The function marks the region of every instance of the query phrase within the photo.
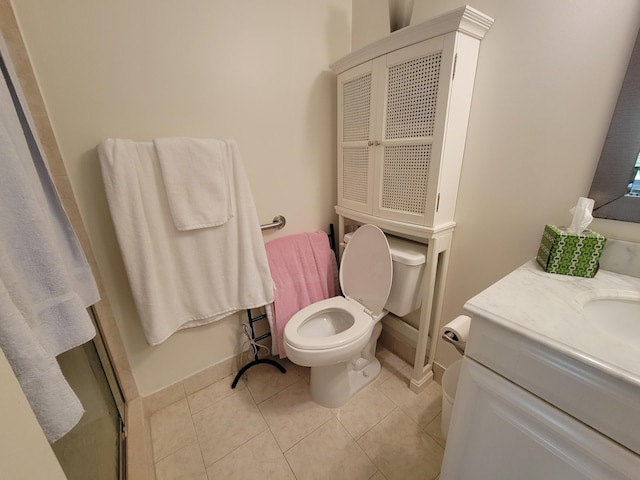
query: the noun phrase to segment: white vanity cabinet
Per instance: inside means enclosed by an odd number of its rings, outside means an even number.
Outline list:
[[[516,270],[467,302],[465,309],[472,316],[470,333],[461,370],[441,473],[441,480],[534,480],[547,479],[640,480],[640,367],[637,348],[620,341],[621,331],[609,336],[585,318],[584,305],[591,300],[604,297],[640,298],[640,278],[616,274],[601,269],[593,280],[545,273],[533,260]]]
[[[455,402],[456,416],[450,430],[447,457],[441,473],[441,480],[545,480],[550,479],[573,480],[631,480],[640,478],[640,462],[636,455],[610,439],[524,389],[469,358],[464,358]]]
[[[376,225],[387,233],[423,243],[427,252],[419,323],[418,328],[390,315],[383,319],[384,328],[393,329],[417,348],[410,387],[419,392],[433,377],[432,369],[441,305],[454,226],[454,215],[480,41],[493,23],[492,19],[470,7],[466,6],[413,26],[409,26],[350,54],[330,66],[337,75],[338,126],[337,139],[338,172],[336,212],[339,216],[339,239],[343,238],[347,226],[369,223]]]

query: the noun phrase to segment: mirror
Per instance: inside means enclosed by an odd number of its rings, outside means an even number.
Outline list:
[[[640,175],[638,171],[640,164],[639,158],[640,148],[640,34],[639,34],[632,53],[627,71],[613,115],[589,195],[595,202],[593,213],[594,217],[640,223]]]

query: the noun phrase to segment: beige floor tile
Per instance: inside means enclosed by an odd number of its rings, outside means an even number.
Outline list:
[[[393,410],[397,406],[387,396],[374,386],[370,385],[355,395],[342,407],[333,410],[334,414],[354,439],[358,439]]]
[[[267,425],[249,393],[246,389],[237,392],[215,403],[201,411],[193,415],[193,421],[200,445],[205,466],[209,466],[266,429]]]
[[[443,456],[443,448],[439,445],[400,409],[396,409],[377,425],[364,435],[358,442],[361,447],[373,461],[386,478],[390,480],[433,480],[438,476]]]
[[[296,480],[284,456],[280,450],[275,439],[268,429],[261,433],[220,460],[208,467],[207,471],[209,480]]]
[[[444,448],[446,446],[446,442],[442,434],[442,427],[441,425],[442,421],[442,417],[440,412],[434,419],[424,430],[440,445]]]
[[[234,376],[232,375],[215,382],[204,388],[195,392],[187,397],[190,409],[192,414],[198,413],[218,401],[246,388],[245,384],[242,380],[238,382],[235,389],[231,389],[231,383],[233,382]]]
[[[406,362],[398,356],[384,347],[379,345],[377,346],[376,353],[376,357],[381,362],[381,366],[392,373],[403,368],[403,367],[407,366],[407,362]]]
[[[422,427],[426,428],[440,412],[442,407],[442,392],[440,384],[434,381],[430,382],[418,395],[410,389],[408,385],[412,371],[412,367],[408,365],[398,371],[390,378],[378,386],[380,390],[405,411],[406,414]]]
[[[415,398],[418,395],[409,388],[409,381],[411,373],[411,367],[407,365],[403,368],[395,372],[384,381],[377,385],[379,389],[389,397],[393,402],[399,406],[411,403]]]
[[[256,403],[258,404],[288,387],[290,385],[300,380],[301,378],[295,366],[288,359],[270,358],[280,363],[286,370],[285,375],[275,366],[268,364],[259,364],[252,367],[245,373],[245,381],[248,388]]]
[[[143,399],[144,408],[147,415],[152,415],[162,409],[185,398],[186,397],[184,388],[181,382],[179,382],[163,389],[148,396]]]
[[[208,373],[188,388],[185,384],[186,398],[163,408],[151,416],[150,424],[158,480],[181,478],[197,480],[229,479],[292,480],[296,478],[389,480],[434,479],[439,473],[444,444],[440,431],[441,387],[434,382],[417,395],[407,387],[412,370],[403,360],[381,346],[376,354],[382,365],[381,373],[374,383],[357,394],[342,408],[329,410],[311,401],[309,385],[309,369],[292,364],[289,360],[279,360],[288,371],[284,375],[271,365],[259,365],[248,370],[247,382],[241,380],[235,389],[229,388],[235,374],[213,383],[215,375]]]
[[[369,480],[386,480],[386,479],[383,474],[379,471]]]
[[[299,375],[308,383],[310,383],[310,374],[311,368],[309,367],[301,366],[293,364],[296,369]]]
[[[328,409],[320,406],[311,400],[309,385],[303,381],[298,381],[260,404],[259,408],[264,416],[282,451],[285,452],[292,446],[332,417],[332,412]]]
[[[287,459],[298,480],[315,480],[334,479],[367,480],[378,471],[376,467],[340,423],[337,419],[332,418],[285,453]]]
[[[192,443],[171,454],[159,462],[156,463],[155,467],[157,480],[173,480],[177,479],[186,480],[207,480],[207,475],[199,447],[197,443]]]
[[[381,362],[381,370],[378,376],[371,385],[378,386],[380,385],[392,377],[397,370],[394,369],[390,369],[388,365],[386,365]]]
[[[150,419],[150,424],[154,461],[158,462],[170,454],[175,452],[186,445],[197,441],[196,435],[186,398],[161,409],[152,415]]]
[[[379,361],[381,365],[381,370],[378,376],[372,384],[376,386],[379,386],[390,378],[399,370],[407,366],[407,363],[396,355],[384,347],[378,345],[376,352],[376,357]]]

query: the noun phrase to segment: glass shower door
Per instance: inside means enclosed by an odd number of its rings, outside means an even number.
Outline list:
[[[125,478],[124,456],[124,399],[121,393],[98,328],[96,328],[97,334],[94,340],[61,354],[57,358],[64,375],[84,406],[85,413],[78,424],[66,435],[51,445],[66,475],[69,480],[119,480]],[[93,310],[89,309],[93,319]]]

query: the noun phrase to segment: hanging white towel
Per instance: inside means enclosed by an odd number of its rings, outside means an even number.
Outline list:
[[[0,344],[48,440],[53,442],[68,432],[83,415],[82,405],[61,372],[54,356],[89,341],[96,333],[86,308],[99,300],[97,288],[90,269],[60,201],[37,140],[33,134],[33,125],[28,112],[22,108],[25,103],[4,45],[0,42],[2,53],[0,84],[0,160],[2,164],[0,179]]]
[[[273,287],[258,219],[250,188],[236,143],[232,139],[225,142],[224,166],[230,191],[231,207],[236,214],[225,223],[215,227],[183,231],[177,230],[173,223],[158,157],[154,142],[108,139],[97,146],[110,209],[128,277],[146,340],[151,345],[158,345],[179,329],[202,325],[218,320],[238,311],[264,305],[273,301]]]
[[[234,216],[228,182],[229,178],[226,143],[215,139],[196,139],[176,137],[155,139],[154,144],[157,152],[169,206],[175,227],[179,230],[189,230],[222,225]]]
[[[41,337],[32,327],[34,320],[39,317],[26,293],[15,279],[12,262],[3,247],[0,252],[0,268],[2,272],[0,279],[0,346],[13,370],[30,405],[48,441],[53,443],[71,430],[78,422],[84,413],[83,406],[63,375],[54,355],[46,351],[40,341]]]

